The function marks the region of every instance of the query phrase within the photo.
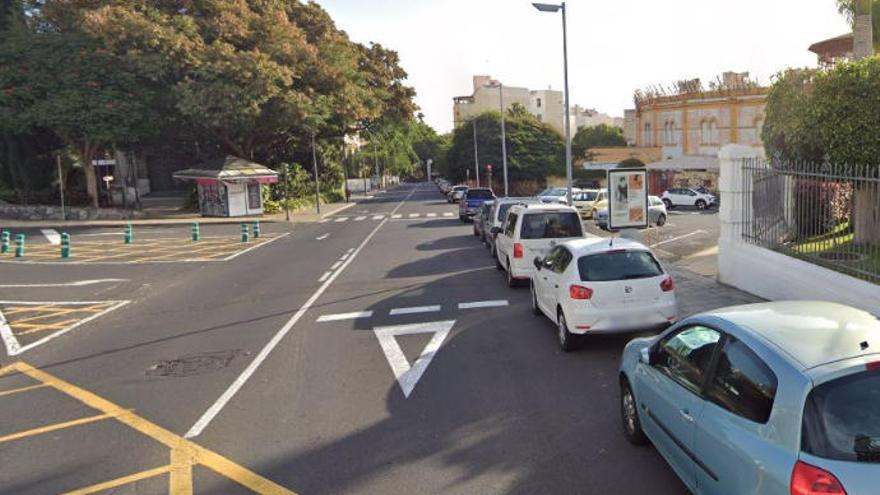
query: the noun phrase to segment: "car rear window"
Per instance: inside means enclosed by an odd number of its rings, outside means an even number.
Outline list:
[[[612,251],[584,256],[579,259],[578,264],[581,280],[596,282],[625,280],[655,277],[662,275],[663,271],[659,263],[649,251],[623,251]]]
[[[520,239],[535,239],[558,238],[581,237],[583,236],[579,215],[574,212],[542,212],[526,214],[523,219]]]
[[[489,199],[493,198],[492,191],[487,189],[469,189],[467,192],[468,199]]]
[[[880,369],[857,373],[822,384],[812,390],[806,402],[803,426],[802,447],[805,452],[819,457],[836,460],[847,461],[880,463]]]

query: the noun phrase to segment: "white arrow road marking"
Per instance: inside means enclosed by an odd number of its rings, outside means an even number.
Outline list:
[[[107,283],[125,282],[129,279],[96,279],[94,280],[86,280],[64,283],[27,284],[12,284],[0,285],[0,288],[42,288],[65,287],[77,287]]]
[[[319,241],[327,239],[330,235],[330,233],[327,233],[321,236],[315,238]]]
[[[446,321],[432,322],[395,326],[380,327],[374,328],[374,332],[405,397],[408,398],[414,388],[450,332],[455,323],[454,320]],[[434,333],[431,339],[413,365],[408,362],[395,337],[401,335],[427,334],[425,333]]]
[[[61,240],[60,235],[56,230],[52,229],[41,229],[42,234],[43,234],[51,245],[60,245]]]

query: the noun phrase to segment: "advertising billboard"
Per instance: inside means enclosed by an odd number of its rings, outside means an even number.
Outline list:
[[[608,173],[608,228],[612,230],[630,228],[646,228],[648,223],[648,208],[647,173],[645,169],[610,169]]]

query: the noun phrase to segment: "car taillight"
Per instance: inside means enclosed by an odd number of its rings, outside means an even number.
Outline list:
[[[590,300],[593,294],[593,290],[589,288],[577,285],[570,285],[570,298],[576,300]]]
[[[802,462],[798,461],[793,470],[792,474],[790,491],[791,495],[825,495],[829,494],[842,495],[846,495],[846,492],[841,484],[834,475],[824,470]]]
[[[670,276],[665,279],[661,282],[660,287],[663,292],[668,292],[673,290],[674,289],[674,285],[672,277]]]
[[[513,254],[514,258],[521,258],[524,256],[524,252],[523,247],[521,243],[514,243],[513,248]]]
[[[866,365],[866,370],[869,371],[880,370],[880,361],[876,362],[867,363]]]

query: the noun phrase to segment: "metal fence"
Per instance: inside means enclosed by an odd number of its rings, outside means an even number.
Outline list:
[[[746,242],[776,251],[876,284],[880,284],[880,166],[842,166],[826,163],[785,162],[760,160],[746,160],[742,169],[743,188],[742,221],[742,237]]]

